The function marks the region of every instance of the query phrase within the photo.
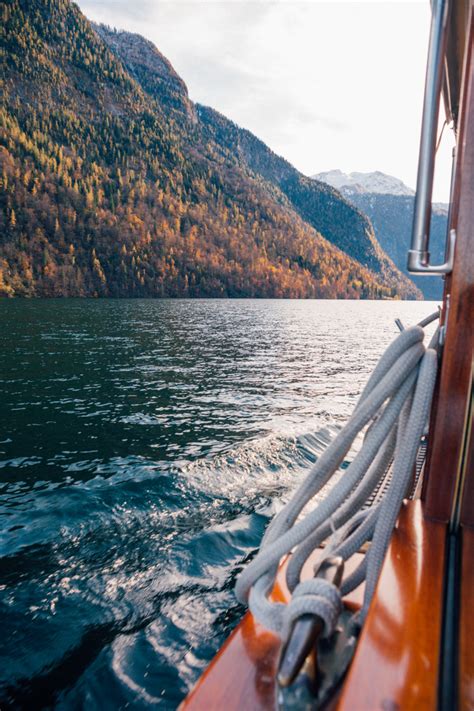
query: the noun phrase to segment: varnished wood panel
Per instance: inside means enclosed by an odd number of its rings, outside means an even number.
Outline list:
[[[460,643],[459,658],[459,711],[472,711],[474,707],[474,617],[473,613],[474,593],[474,529],[465,527],[462,534],[462,556],[460,621],[459,634]]]
[[[458,147],[458,153],[452,214],[452,226],[456,227],[457,237],[453,275],[448,279],[446,291],[449,296],[449,305],[446,337],[438,389],[433,414],[423,495],[427,515],[442,521],[447,521],[452,513],[458,472],[463,445],[463,434],[470,391],[470,383],[474,342],[474,85],[473,24],[471,19],[466,48],[465,69]]]
[[[276,669],[280,643],[278,638],[257,624],[251,614],[247,613],[191,693],[180,707],[180,711],[240,711],[246,709],[258,711],[276,709],[275,683]]]
[[[251,709],[257,711],[276,709],[275,683],[276,670],[280,646],[279,638],[257,623],[249,611],[230,636],[180,707],[180,711],[239,711],[243,709]],[[281,587],[278,581],[272,593],[272,600],[286,602],[288,598],[288,592],[286,586]],[[283,582],[283,576],[280,570],[279,580]]]
[[[337,707],[337,711],[383,711],[436,710],[441,637],[446,528],[444,524],[426,519],[423,514],[421,501],[409,501],[403,508],[388,551],[374,599],[361,635],[353,662]]]

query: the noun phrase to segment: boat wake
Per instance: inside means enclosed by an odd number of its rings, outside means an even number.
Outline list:
[[[1,511],[9,523],[1,538],[0,578],[4,639],[11,640],[0,673],[0,695],[4,702],[26,708],[40,705],[102,707],[106,701],[116,707],[132,702],[135,707],[159,704],[174,708],[243,612],[233,597],[234,578],[258,546],[269,518],[282,506],[302,476],[328,444],[338,428],[328,425],[312,433],[257,437],[199,460],[163,464],[135,457],[113,459],[96,467],[96,475],[87,481],[74,481],[69,474],[61,483],[34,485],[26,495],[21,481],[4,488],[0,499]]]

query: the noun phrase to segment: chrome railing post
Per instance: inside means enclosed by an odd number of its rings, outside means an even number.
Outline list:
[[[431,216],[431,208],[436,150],[440,98],[444,72],[444,62],[446,46],[446,33],[449,0],[433,0],[434,5],[432,15],[428,54],[418,169],[411,247],[408,253],[408,272],[423,274],[446,274],[452,270],[455,234],[453,230],[449,233],[445,263],[440,265],[430,265],[429,236]]]

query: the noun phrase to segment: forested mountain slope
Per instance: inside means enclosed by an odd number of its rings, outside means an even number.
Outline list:
[[[418,293],[381,253],[379,265],[373,258],[379,248],[348,257],[336,233],[331,232],[332,215],[323,202],[307,218],[291,191],[256,169],[230,145],[225,145],[189,99],[184,83],[154,46],[141,37],[94,27],[69,0],[8,0],[1,4],[2,19],[0,45],[2,96],[0,115],[0,295],[206,296],[369,297],[418,297]],[[340,231],[349,241],[371,229],[369,222],[354,208],[346,231],[343,225],[347,202],[333,190],[332,202],[341,206]],[[307,181],[294,170],[289,178]]]
[[[241,128],[217,112],[207,107],[198,106],[198,113],[210,137],[218,144],[228,149],[255,173],[279,188],[288,199],[291,205],[300,216],[324,235],[330,241],[369,269],[384,276],[389,282],[400,283],[400,274],[396,267],[383,251],[376,239],[373,228],[368,218],[354,205],[349,201],[344,199],[339,192],[327,184],[316,181],[301,174],[285,160],[275,154],[261,141],[248,131]],[[404,280],[404,288],[411,289]]]

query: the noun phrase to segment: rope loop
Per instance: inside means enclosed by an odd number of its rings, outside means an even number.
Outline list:
[[[314,578],[299,583],[293,592],[291,600],[285,609],[283,621],[284,625],[283,636],[286,636],[287,632],[298,618],[305,614],[318,615],[324,622],[323,637],[330,637],[334,631],[342,608],[342,599],[340,591],[335,585],[323,579]]]

